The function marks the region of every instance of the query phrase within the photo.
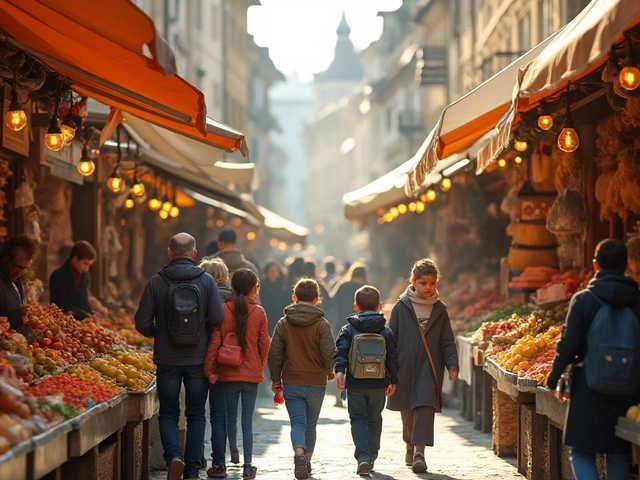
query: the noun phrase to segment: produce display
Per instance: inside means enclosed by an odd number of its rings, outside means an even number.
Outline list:
[[[534,290],[542,287],[552,280],[552,278],[560,273],[558,270],[552,268],[541,266],[536,267],[528,267],[523,271],[521,275],[514,277],[509,284],[509,288],[514,289],[532,289]]]
[[[549,282],[537,290],[534,298],[538,305],[550,302],[566,300],[572,296],[575,292],[584,288],[592,276],[591,272],[586,269],[579,273],[568,271],[564,274],[554,275]]]
[[[134,319],[125,309],[120,309],[105,317],[96,317],[95,320],[97,324],[109,330],[114,331],[126,340],[127,344],[140,347],[153,345],[153,339],[145,337],[136,330]]]

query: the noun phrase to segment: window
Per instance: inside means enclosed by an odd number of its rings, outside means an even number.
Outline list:
[[[195,0],[193,4],[191,5],[195,5],[195,25],[198,30],[202,30],[202,0]]]
[[[531,14],[527,13],[519,22],[519,47],[520,51],[527,51],[531,49]]]
[[[539,34],[538,43],[549,37],[553,32],[553,18],[550,7],[549,2],[551,0],[539,0],[538,5]]]
[[[218,32],[219,28],[218,27],[220,22],[219,15],[219,10],[217,5],[211,5],[210,24],[209,28],[210,32],[210,37],[213,41],[218,39]]]
[[[216,108],[220,106],[220,90],[218,82],[214,81],[212,85],[212,93],[211,98],[213,99],[213,103]]]

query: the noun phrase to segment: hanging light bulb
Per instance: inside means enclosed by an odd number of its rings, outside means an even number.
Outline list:
[[[84,176],[90,176],[95,170],[95,165],[93,161],[89,156],[86,146],[82,149],[82,155],[80,160],[77,165],[77,169],[80,174]]]
[[[167,195],[165,195],[162,200],[162,202],[161,209],[164,211],[169,212],[173,206]]]
[[[526,141],[518,139],[514,140],[514,149],[519,152],[523,152],[527,150],[528,145]]]
[[[549,115],[540,115],[538,119],[538,125],[541,129],[546,131],[550,130],[553,126],[553,117]]]
[[[618,75],[618,81],[621,87],[628,91],[636,90],[640,85],[640,70],[638,67],[638,59],[637,59],[631,42],[627,39],[627,53],[622,65],[623,66]]]
[[[73,94],[74,93],[70,92],[70,96],[69,109],[67,114],[63,118],[61,123],[60,128],[65,140],[66,144],[70,144],[75,136],[77,126],[74,121],[72,116],[73,98]]]
[[[416,213],[420,214],[420,213],[424,212],[425,208],[425,204],[421,201],[416,203]]]
[[[429,189],[426,193],[426,198],[428,203],[432,203],[436,199],[437,195],[436,191],[432,189]]]
[[[408,207],[408,208],[411,213],[415,213],[416,211],[417,205],[416,207],[416,202],[411,202]]]
[[[389,212],[384,215],[385,222],[386,221],[388,223],[392,222],[395,217],[390,213]]]
[[[144,184],[140,182],[137,176],[137,172],[134,172],[133,183],[131,190],[133,194],[139,197],[143,196],[146,190]]]
[[[118,171],[116,166],[111,174],[107,180],[107,186],[112,192],[116,193],[120,191],[123,185],[123,180]]]
[[[125,206],[127,209],[131,209],[135,206],[135,202],[133,198],[131,191],[125,201]]]
[[[397,208],[399,213],[401,214],[405,214],[407,211],[407,205],[403,204],[399,204]]]
[[[152,196],[149,200],[148,202],[148,206],[150,210],[154,211],[158,211],[161,207],[162,203],[157,197],[157,183],[158,182],[154,181],[154,188]]]
[[[60,128],[57,122],[57,114],[59,106],[58,100],[56,102],[51,119],[50,124],[45,136],[45,143],[48,148],[53,151],[57,151],[61,150],[64,146],[64,137]]]
[[[11,89],[11,100],[5,115],[5,125],[11,130],[16,132],[21,130],[27,125],[27,116],[19,101],[17,91],[15,85],[15,77],[14,80],[14,84]]]
[[[566,100],[567,101],[566,112],[566,116],[563,124],[563,128],[558,138],[557,144],[560,149],[565,152],[574,152],[579,146],[580,142],[579,137],[575,129],[575,124],[571,115],[569,92],[569,86],[568,84]]]
[[[161,219],[165,220],[169,217],[169,213],[166,211],[161,209],[158,213]]]
[[[170,217],[175,218],[179,216],[180,211],[178,207],[176,206],[172,206],[172,207],[169,211],[169,216],[172,216]]]
[[[444,192],[445,190],[445,192],[450,190],[452,186],[452,182],[450,178],[446,177],[444,177],[441,183],[441,187]]]
[[[517,164],[521,164],[523,160],[522,157],[518,156],[517,155],[514,159],[514,162]]]
[[[504,168],[506,166],[507,162],[504,158],[502,158],[498,160],[498,165],[502,168]]]

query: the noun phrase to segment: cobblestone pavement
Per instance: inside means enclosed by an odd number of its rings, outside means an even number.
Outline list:
[[[427,449],[426,455],[429,471],[425,474],[414,474],[404,463],[405,446],[401,439],[402,426],[399,413],[385,410],[381,452],[370,478],[382,480],[400,480],[418,478],[434,480],[491,479],[524,479],[515,471],[515,458],[506,460],[496,457],[491,449],[491,435],[474,430],[472,423],[461,418],[457,410],[445,409],[444,414],[436,416],[435,447]],[[284,406],[275,406],[267,397],[260,397],[254,420],[254,464],[258,469],[258,479],[271,480],[293,479],[293,456],[289,436],[290,431],[288,417]],[[335,399],[328,396],[325,400],[318,428],[318,441],[313,461],[312,480],[344,480],[364,478],[355,474],[356,464],[353,454],[354,450],[346,408],[334,407]],[[229,479],[242,479],[241,468],[228,465]],[[152,474],[152,480],[166,480],[166,472],[157,471]],[[210,459],[211,448],[208,441],[205,447],[207,459]],[[206,478],[206,472],[200,471],[201,480]],[[239,427],[239,444],[241,450],[241,432]],[[205,437],[210,438],[209,429]]]

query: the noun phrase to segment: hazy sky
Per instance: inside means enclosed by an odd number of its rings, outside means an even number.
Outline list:
[[[382,18],[376,16],[379,10],[396,10],[401,4],[403,0],[261,0],[261,5],[252,7],[248,10],[248,29],[259,46],[268,47],[271,56],[277,68],[286,74],[297,72],[302,82],[310,81],[312,74],[325,70],[332,61],[337,37],[336,33],[343,11],[352,30],[350,38],[358,50],[364,49],[373,41],[378,39],[382,30]]]

